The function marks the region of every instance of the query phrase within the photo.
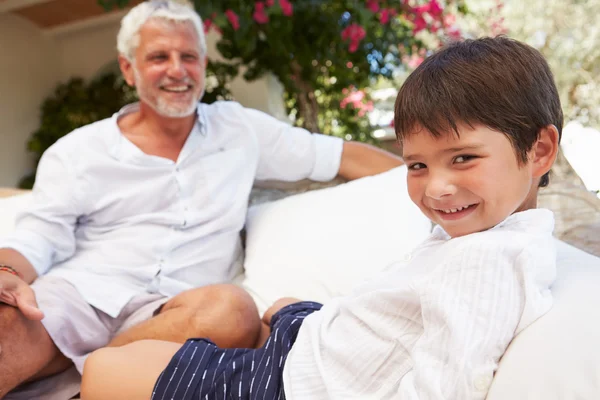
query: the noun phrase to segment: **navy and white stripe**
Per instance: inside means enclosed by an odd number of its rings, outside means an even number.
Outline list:
[[[151,400],[186,400],[190,399],[207,400],[267,400],[284,399],[282,373],[285,361],[305,317],[320,309],[322,304],[311,302],[300,302],[285,307],[272,317],[271,326],[271,334],[264,346],[258,349],[221,349],[208,339],[189,339],[175,355],[156,383]]]

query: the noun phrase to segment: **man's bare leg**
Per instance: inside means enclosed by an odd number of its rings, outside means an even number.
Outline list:
[[[55,374],[64,371],[71,365],[71,361],[65,358],[54,344],[40,321],[32,321],[25,318],[20,311],[13,307],[0,304],[0,400],[10,391],[23,383]]]
[[[165,369],[176,352],[180,349],[181,345],[176,343],[150,340],[144,340],[129,344],[119,348],[104,348],[96,351],[88,357],[84,366],[84,371],[81,389],[81,400],[147,400],[151,398],[153,388],[161,372]]]
[[[235,347],[242,348],[250,348],[254,347],[260,334],[261,324],[256,306],[249,294],[237,286],[225,285],[213,285],[186,291],[175,297],[167,302],[156,317],[137,325],[117,336],[109,343],[109,347],[122,346],[136,341],[150,339],[181,343],[185,342],[189,338],[208,338],[220,347],[229,348]]]

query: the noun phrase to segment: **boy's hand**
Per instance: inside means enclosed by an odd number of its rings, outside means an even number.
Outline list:
[[[270,323],[273,315],[286,306],[292,304],[297,303],[302,301],[295,298],[287,297],[286,298],[282,298],[276,301],[270,308],[266,310],[265,314],[263,316],[262,321],[266,324],[270,326]]]
[[[43,312],[39,309],[36,301],[35,294],[31,287],[27,283],[17,276],[13,275],[9,273],[0,271],[0,302],[18,308],[23,314],[27,318],[34,321],[42,320],[44,316]]]

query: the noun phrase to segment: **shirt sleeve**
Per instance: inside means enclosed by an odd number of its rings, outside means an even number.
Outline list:
[[[77,218],[77,205],[74,199],[74,193],[77,189],[75,182],[73,170],[59,153],[51,148],[44,153],[39,163],[34,188],[32,192],[33,199],[29,209],[18,215],[16,222],[16,228],[12,236],[0,242],[0,248],[11,248],[22,254],[34,267],[39,276],[50,270],[51,266],[72,256],[75,249],[75,242],[74,231]]]
[[[342,156],[343,140],[339,138],[320,134],[312,134],[305,129],[294,127],[257,110],[245,109],[249,124],[254,129],[258,142],[260,152],[256,180],[271,180],[294,181],[301,180],[306,178],[317,181],[327,181],[333,179],[338,173]]]
[[[424,282],[419,294],[422,302],[424,333],[418,340],[413,355],[414,368],[402,379],[400,389],[408,399],[485,399],[500,359],[514,336],[525,305],[525,292],[517,254],[511,254],[501,247],[483,243],[469,246],[454,254]]]

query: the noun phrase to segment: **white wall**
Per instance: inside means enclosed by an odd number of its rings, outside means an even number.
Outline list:
[[[18,180],[31,170],[30,158],[26,150],[27,140],[39,125],[39,112],[41,103],[52,91],[57,82],[58,63],[55,56],[56,48],[53,41],[43,36],[37,27],[22,18],[9,14],[0,14],[0,186],[16,186]]]
[[[53,90],[58,82],[65,82],[76,76],[88,79],[93,78],[98,72],[116,59],[116,37],[119,27],[120,18],[105,16],[91,22],[85,22],[44,32],[20,17],[10,14],[0,14],[0,50],[3,57],[0,62],[0,186],[15,186],[20,178],[31,170],[30,158],[26,151],[26,143],[31,134],[39,125],[39,112],[41,103]],[[248,84],[239,76],[232,84],[232,94],[243,105],[267,112],[279,118],[285,118],[281,86],[272,76]],[[214,32],[208,36],[209,57],[216,57],[215,43],[218,38]]]

